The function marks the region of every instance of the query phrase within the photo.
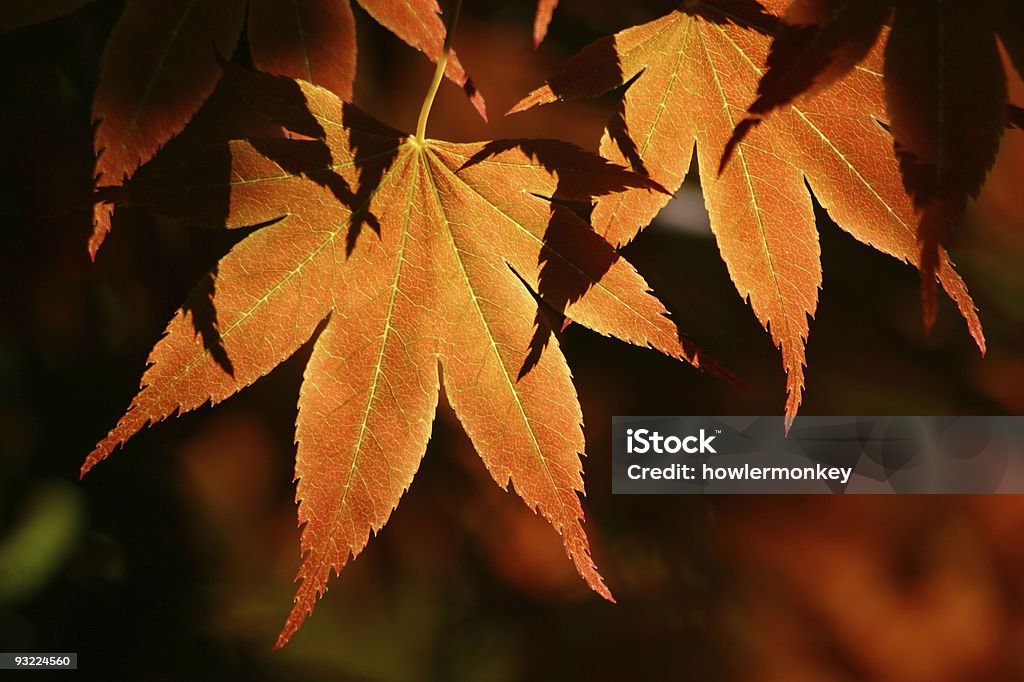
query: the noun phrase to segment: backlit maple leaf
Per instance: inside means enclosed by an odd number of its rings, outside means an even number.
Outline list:
[[[594,590],[611,599],[590,557],[578,494],[583,488],[579,455],[584,449],[580,410],[570,374],[542,304],[596,331],[700,365],[698,354],[681,336],[639,274],[563,202],[584,202],[631,188],[657,192],[655,183],[563,142],[520,140],[456,144],[406,135],[382,125],[321,87],[269,76],[238,75],[240,86],[268,117],[304,138],[232,142],[228,157],[214,154],[187,171],[139,175],[130,188],[132,200],[199,223],[243,226],[269,223],[237,244],[177,314],[154,349],[139,392],[125,416],[86,459],[83,474],[147,424],[228,397],[268,372],[308,340],[320,325],[302,387],[296,428],[298,493],[303,559],[296,602],[278,643],[288,641],[325,589],[330,570],[340,570],[383,525],[411,481],[427,443],[443,374],[446,394],[493,478],[504,488],[510,481],[526,503],[546,517],[559,532],[579,573]],[[194,319],[211,291],[215,322]]]
[[[596,41],[570,60],[545,84],[515,106],[512,112],[559,100],[595,96],[629,82],[618,116],[607,128],[601,144],[601,155],[646,174],[673,192],[681,186],[696,148],[706,205],[722,257],[737,288],[781,349],[789,394],[784,412],[791,421],[800,404],[804,382],[805,344],[822,280],[818,238],[809,187],[834,220],[855,238],[901,260],[919,264],[915,209],[902,186],[899,169],[891,154],[892,138],[877,121],[884,120],[885,100],[881,74],[870,60],[823,95],[779,113],[737,145],[732,161],[719,176],[719,161],[762,76],[777,13],[785,6],[782,0],[760,3],[750,0],[719,0],[715,2],[688,1],[664,17]],[[594,228],[616,246],[628,242],[669,200],[662,194],[629,192],[599,199],[592,218]],[[972,300],[945,252],[941,250],[936,276],[961,311],[977,344],[984,350],[984,339]]]
[[[1018,0],[981,0],[971,3],[964,2],[905,0],[793,0],[783,15],[783,27],[771,45],[766,70],[758,86],[758,96],[747,110],[750,117],[738,125],[730,147],[765,116],[801,97],[825,90],[847,75],[862,61],[870,69],[884,72],[888,122],[893,138],[893,150],[900,163],[903,182],[917,209],[925,322],[930,327],[935,315],[935,271],[942,256],[938,248],[963,213],[969,199],[977,196],[996,158],[1004,128],[1015,121],[1016,108],[1008,108],[1006,78],[996,37],[1018,70],[1024,76],[1024,4]],[[873,49],[880,36],[885,44],[884,63]],[[890,22],[892,31],[883,29]]]

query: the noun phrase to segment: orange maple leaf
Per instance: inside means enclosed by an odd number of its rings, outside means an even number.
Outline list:
[[[918,214],[922,291],[926,327],[930,327],[935,317],[935,272],[941,257],[938,246],[947,241],[951,227],[960,219],[970,198],[976,198],[996,158],[1004,128],[1014,124],[1016,108],[1008,107],[1006,78],[997,41],[997,36],[1017,70],[1024,76],[1024,4],[1017,0],[985,0],[975,3],[904,0],[793,0],[783,15],[783,26],[773,41],[756,99],[748,108],[748,118],[738,125],[722,160],[727,162],[730,151],[763,117],[801,97],[825,90],[847,75],[862,61],[874,70],[883,70],[888,122],[905,189],[912,198]],[[885,45],[883,64],[875,47],[880,37]],[[883,28],[891,22],[892,31]]]
[[[617,117],[608,125],[600,147],[602,156],[645,174],[674,192],[687,174],[695,146],[705,198],[717,244],[735,285],[780,348],[787,379],[786,417],[791,422],[801,402],[804,384],[805,344],[822,280],[819,247],[812,201],[806,185],[839,225],[857,239],[903,261],[919,264],[914,205],[901,186],[899,168],[892,156],[892,138],[877,121],[884,120],[886,102],[876,55],[823,95],[779,113],[736,146],[733,160],[719,176],[719,160],[762,75],[772,34],[784,1],[720,0],[716,2],[687,1],[667,16],[596,41],[570,60],[544,85],[515,105],[513,112],[560,100],[594,96],[629,83]],[[630,241],[669,200],[664,194],[628,192],[599,198],[591,220],[596,230],[616,246]],[[984,351],[984,337],[972,300],[945,252],[941,250],[936,273],[940,283],[959,307],[978,346]]]
[[[176,315],[151,354],[141,390],[120,422],[86,459],[83,474],[147,424],[224,399],[273,369],[321,328],[305,372],[296,427],[299,518],[303,527],[301,585],[278,645],[288,641],[325,589],[330,570],[340,570],[384,524],[411,481],[429,438],[442,372],[447,396],[494,479],[504,488],[511,481],[519,495],[562,533],[566,551],[589,586],[611,598],[590,557],[578,493],[583,491],[579,455],[584,449],[580,411],[570,373],[542,305],[596,331],[700,365],[698,352],[678,331],[641,276],[566,205],[635,188],[643,193],[660,191],[656,183],[563,142],[522,140],[457,144],[407,135],[384,126],[323,88],[275,76],[236,75],[241,90],[267,117],[303,138],[231,142],[228,158],[215,154],[179,174],[142,171],[129,187],[132,200],[201,223],[223,222],[232,227],[269,223],[237,244]],[[217,319],[198,336],[196,314],[204,303]]]

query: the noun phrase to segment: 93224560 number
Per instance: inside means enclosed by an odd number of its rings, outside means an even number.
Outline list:
[[[77,654],[71,653],[47,653],[43,654],[35,653],[0,653],[0,669],[77,669]]]

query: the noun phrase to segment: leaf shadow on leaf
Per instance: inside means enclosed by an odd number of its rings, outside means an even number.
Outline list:
[[[234,89],[238,96],[260,115],[276,124],[280,125],[288,130],[308,138],[319,139],[326,139],[327,133],[308,107],[306,98],[297,81],[285,77],[249,70],[234,63],[222,60],[221,64],[227,84]]]
[[[535,329],[528,345],[528,352],[515,380],[520,381],[536,367],[549,343],[552,336],[558,338],[571,322],[571,320],[536,293],[526,280],[509,264],[508,266],[535,300],[537,307],[535,318]]]
[[[551,197],[533,193],[534,197],[549,204],[550,212],[539,255],[539,273],[535,292],[538,305],[535,317],[535,328],[524,363],[517,376],[520,380],[535,367],[553,335],[565,329],[571,320],[566,314],[569,307],[583,297],[594,284],[600,281],[620,257],[614,247],[594,231],[589,222],[589,214],[597,197],[637,187],[668,194],[657,182],[587,153],[568,143],[550,140],[507,139],[488,142],[471,158],[464,163],[460,171],[511,149],[517,149],[557,179]],[[527,284],[521,273],[515,272],[517,276]],[[687,347],[691,342],[681,339]]]
[[[217,318],[217,313],[214,299],[218,269],[216,265],[204,275],[193,289],[182,308],[182,312],[190,317],[196,334],[202,339],[204,349],[222,370],[231,377],[235,376],[234,366],[223,343]]]
[[[892,0],[851,0],[823,2],[819,0],[791,6],[797,16],[789,16],[790,23],[776,22],[773,29],[765,32],[774,36],[766,62],[765,70],[758,84],[757,97],[747,109],[747,116],[737,125],[720,158],[719,175],[723,172],[739,143],[773,111],[792,103],[796,98],[805,97],[826,88],[849,73],[867,54],[875,43],[891,12]]]
[[[607,123],[605,131],[609,138],[629,164],[630,169],[634,172],[649,177],[650,175],[645,163],[640,154],[638,145],[630,133],[627,120],[626,101],[625,96],[620,96],[612,117]],[[641,72],[628,81],[622,88],[623,93],[641,76]]]
[[[779,30],[781,22],[779,18],[767,11],[762,3],[758,0],[715,0],[711,3],[700,0],[686,0],[680,8],[683,13],[720,25],[727,24],[735,25],[740,28],[752,30],[768,35],[773,35]]]
[[[341,203],[352,211],[346,237],[346,256],[351,255],[362,226],[369,225],[379,237],[381,223],[368,209],[373,190],[379,184],[385,168],[389,168],[397,150],[386,158],[377,155],[373,164],[359,162],[360,156],[355,157],[360,175],[360,186],[354,191],[343,177],[336,172],[328,146],[321,140],[274,138],[250,139],[255,149],[289,173],[300,174],[328,190]],[[201,336],[206,351],[227,374],[234,377],[234,366],[222,342],[218,325],[215,298],[217,268],[215,265],[194,288],[183,307],[183,312],[190,316],[197,336]],[[211,212],[221,216],[208,215],[209,224],[224,224],[227,218],[230,198],[230,154],[225,154],[219,164],[204,163],[212,181],[216,176],[225,179],[211,184],[224,189],[216,196],[206,198],[206,204],[216,207]],[[253,227],[257,229],[279,221],[283,217]],[[358,134],[353,130],[353,146],[359,145]]]
[[[328,190],[338,202],[348,208],[351,213],[346,239],[346,255],[350,256],[364,227],[370,227],[378,237],[381,229],[379,220],[369,208],[370,201],[384,174],[397,154],[397,148],[387,158],[378,156],[370,164],[358,155],[359,133],[352,131],[352,146],[357,150],[356,163],[359,175],[359,184],[354,190],[347,180],[336,172],[329,147],[322,140],[264,139],[251,141],[255,149],[289,173],[302,176]]]
[[[371,146],[371,136],[355,128],[350,131],[360,185],[355,189],[337,172],[324,128],[308,108],[305,96],[295,81],[263,74],[255,74],[233,65],[223,63],[229,82],[247,103],[268,119],[298,135],[290,137],[255,137],[248,140],[254,149],[288,173],[303,177],[326,189],[352,212],[347,235],[347,255],[351,254],[362,227],[368,225],[379,235],[380,223],[369,210],[370,197],[397,153],[397,148],[381,155],[379,141]],[[232,168],[232,151],[229,145],[221,143],[199,150],[169,148],[152,163],[142,168],[130,182],[120,204],[144,206],[166,216],[204,227],[213,225],[259,229],[286,218],[283,214],[256,225],[231,223],[230,215]],[[220,335],[216,305],[216,285],[218,273],[216,266],[195,285],[182,309],[213,360],[230,376],[234,377],[234,366]],[[350,125],[351,112],[347,109],[341,113],[343,125]]]
[[[370,205],[373,195],[379,187],[387,170],[391,168],[398,154],[398,146],[389,147],[384,153],[380,152],[380,144],[372,133],[366,131],[364,127],[368,122],[378,128],[375,121],[368,121],[366,116],[352,106],[343,103],[342,122],[349,131],[349,147],[354,151],[354,161],[358,174],[358,186],[350,198],[351,203],[345,203],[353,212],[346,237],[346,252],[350,256],[365,225],[370,227],[380,237],[380,222],[370,209]],[[467,80],[467,88],[471,85]]]
[[[541,253],[537,295],[540,301],[535,318],[535,330],[529,345],[529,352],[519,373],[520,380],[538,363],[555,329],[562,332],[571,321],[566,315],[568,306],[583,297],[592,285],[585,284],[574,270],[576,266],[597,282],[610,269],[619,256],[610,246],[606,249],[581,248],[580,232],[588,232],[594,236],[595,241],[600,239],[584,221],[570,209],[553,201],[551,217],[544,236],[545,247]],[[555,255],[569,253],[575,250],[577,256],[572,263]]]
[[[141,167],[124,187],[102,188],[109,190],[100,196],[109,195],[119,207],[142,207],[173,220],[181,220],[199,227],[221,226],[228,224],[232,159],[228,145],[222,143],[195,149],[172,144],[151,162]],[[195,335],[203,340],[204,349],[225,373],[234,378],[234,367],[221,338],[215,300],[218,270],[216,265],[196,283],[183,305],[181,313],[190,318]]]
[[[580,183],[571,181],[570,174],[558,172],[565,166],[565,153],[580,153],[570,145],[542,140],[517,139],[491,141],[464,164],[463,169],[516,147],[557,177],[558,181],[552,197],[535,196],[538,200],[550,202],[551,214],[544,235],[539,264],[540,268],[536,293],[532,290],[520,274],[515,273],[535,296],[537,303],[534,333],[529,343],[528,352],[516,380],[521,380],[536,366],[556,329],[562,331],[569,322],[565,315],[568,306],[582,297],[591,285],[572,272],[572,264],[582,255],[585,260],[583,271],[595,282],[600,280],[619,256],[609,245],[604,254],[599,251],[581,252],[580,246],[569,233],[582,231],[593,235],[595,241],[602,241],[578,215],[568,208],[567,200],[588,211],[595,197],[626,188],[625,183],[598,183],[598,175],[584,183],[590,186],[581,192]],[[569,254],[568,258],[559,257]]]
[[[339,172],[330,147],[330,135],[309,109],[309,102],[299,83],[291,79],[253,72],[228,65],[227,69],[231,80],[243,98],[265,117],[302,138],[269,138],[250,141],[259,152],[276,163],[287,172],[303,176],[330,191],[338,201],[352,212],[346,237],[346,255],[351,254],[363,229],[368,226],[379,236],[381,227],[378,219],[369,209],[372,196],[398,153],[398,146],[390,146],[381,151],[380,136],[401,137],[398,133],[378,123],[347,103],[343,103],[340,118],[341,125],[348,131],[347,146],[354,152],[354,162],[358,175],[358,184],[355,190]]]
[[[641,72],[628,74],[623,70],[615,35],[609,35],[594,41],[567,62],[547,80],[546,85],[556,100],[568,100],[595,96],[615,89],[637,77]],[[719,25],[731,25],[769,35],[773,35],[779,30],[780,20],[765,9],[764,5],[757,0],[684,0],[675,11]],[[522,111],[541,101],[528,97],[516,105],[509,113]]]

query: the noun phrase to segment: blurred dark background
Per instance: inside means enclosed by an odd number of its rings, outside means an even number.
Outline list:
[[[578,580],[556,534],[513,495],[496,488],[443,400],[421,471],[386,528],[345,572],[287,648],[270,651],[290,606],[299,556],[292,481],[295,404],[308,347],[236,398],[149,429],[79,484],[76,474],[84,456],[124,410],[138,385],[148,351],[192,285],[240,235],[191,229],[130,209],[121,210],[95,264],[86,256],[92,159],[89,107],[105,37],[123,4],[102,0],[71,16],[1,36],[0,195],[0,651],[79,652],[79,677],[109,680],[469,680],[608,679],[755,680],[1024,680],[1024,499],[1006,497],[773,498],[611,497],[609,471],[610,419],[621,414],[778,414],[784,402],[784,376],[776,349],[734,289],[712,239],[695,181],[627,251],[687,333],[742,377],[746,388],[731,386],[659,356],[570,327],[562,338],[587,419],[587,526],[597,561],[620,603],[606,604]],[[1008,133],[995,172],[952,249],[981,309],[991,352],[981,359],[953,307],[945,304],[931,336],[921,332],[917,272],[851,239],[820,213],[824,284],[808,347],[808,386],[802,414],[1024,414],[1024,206],[1024,133]],[[552,106],[505,119],[500,115],[568,56],[597,37],[658,16],[675,3],[562,0],[546,43],[531,50],[532,2],[487,3],[467,1],[455,46],[489,103],[493,123],[480,122],[458,88],[445,84],[431,118],[430,135],[461,141],[508,136],[560,137],[594,149],[615,99]],[[356,102],[394,127],[411,129],[433,66],[357,9],[360,54]],[[176,146],[232,126],[239,105],[217,92]]]

